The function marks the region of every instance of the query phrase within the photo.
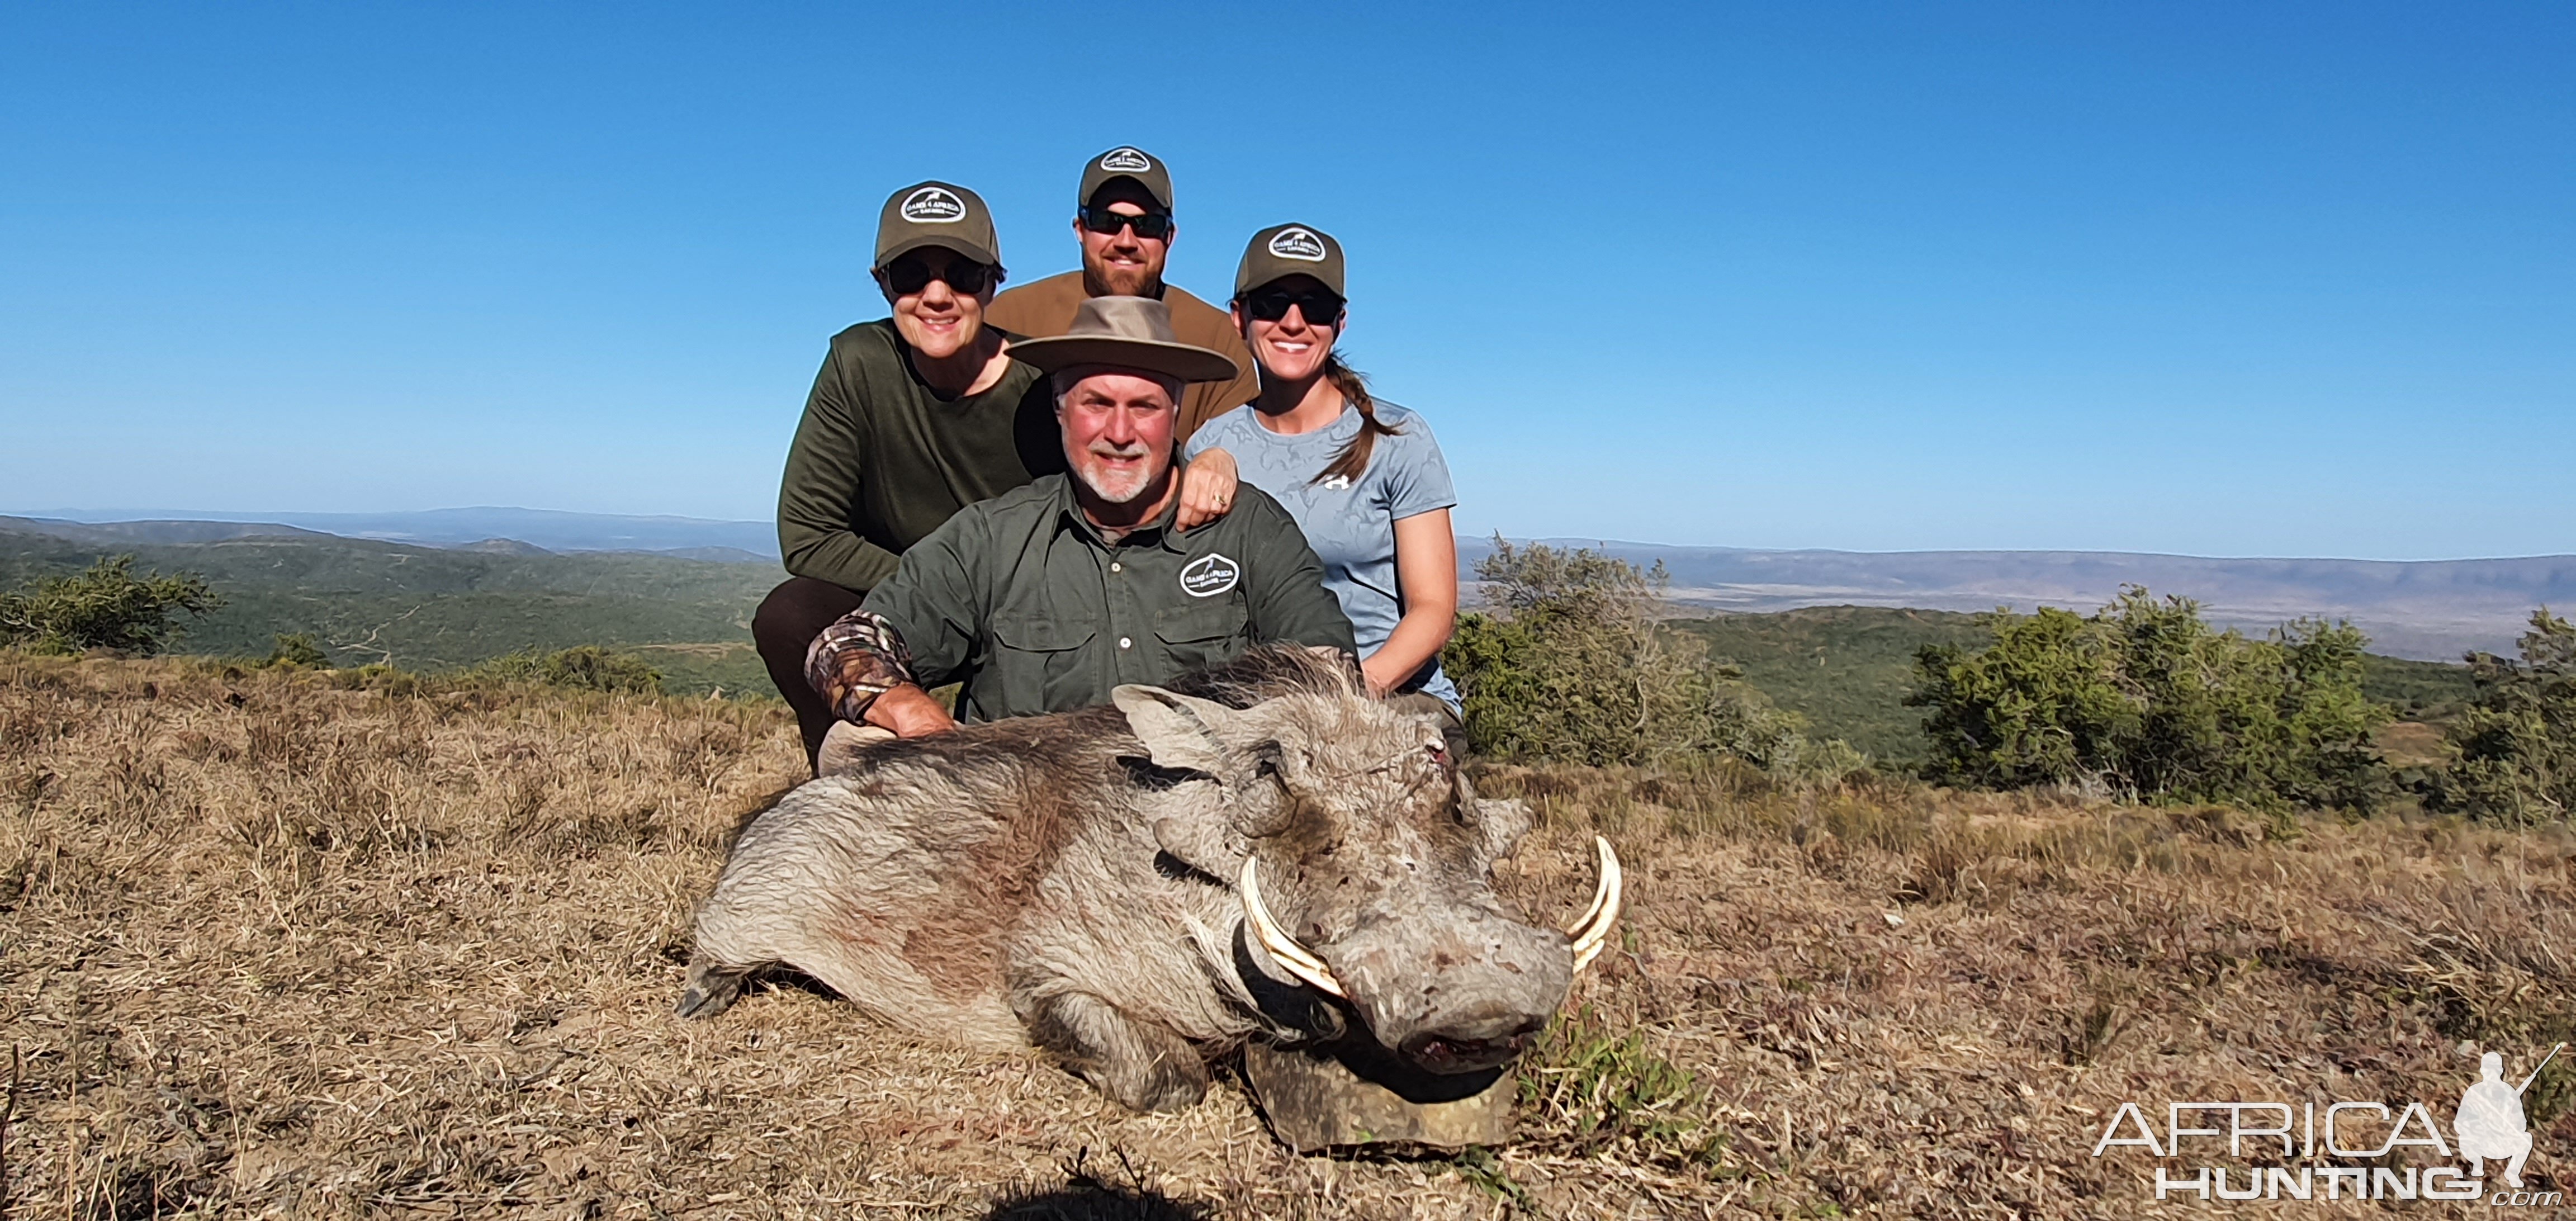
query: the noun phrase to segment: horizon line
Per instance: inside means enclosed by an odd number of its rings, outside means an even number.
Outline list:
[[[1498,535],[1511,542],[1787,555],[1830,554],[1863,556],[1948,555],[2083,555],[2219,561],[2287,561],[2401,565],[2420,565],[2560,560],[2576,561],[2576,552],[2548,552],[2513,555],[2481,555],[2393,559],[2329,555],[2225,554],[2070,547],[1929,547],[1874,550],[1815,546],[1764,547],[1714,543],[1683,543],[1601,538],[1581,535],[1503,535],[1499,531],[1480,534],[1456,533],[1461,544],[1485,544]],[[88,525],[107,525],[162,521],[186,521],[293,526],[290,516],[312,519],[423,516],[485,512],[512,513],[719,526],[772,528],[774,521],[665,514],[635,514],[498,505],[464,505],[421,510],[219,510],[159,508],[0,510],[0,516]]]

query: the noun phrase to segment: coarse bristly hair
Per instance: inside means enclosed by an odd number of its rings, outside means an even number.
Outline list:
[[[1257,645],[1229,662],[1182,676],[1165,686],[1175,693],[1207,699],[1237,709],[1246,709],[1263,700],[1290,694],[1349,695],[1366,693],[1365,681],[1353,655],[1334,648],[1283,643]]]

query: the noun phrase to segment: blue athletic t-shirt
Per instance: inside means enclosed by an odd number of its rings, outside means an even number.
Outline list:
[[[1362,426],[1358,411],[1348,406],[1333,424],[1308,434],[1282,435],[1263,427],[1249,403],[1210,419],[1187,441],[1187,457],[1221,446],[1236,458],[1241,480],[1263,490],[1286,507],[1323,563],[1326,586],[1336,594],[1364,657],[1383,646],[1403,615],[1397,572],[1394,521],[1426,512],[1454,507],[1456,500],[1451,478],[1433,433],[1419,414],[1380,401],[1374,408],[1379,421],[1400,431],[1377,439],[1367,468],[1356,481],[1314,482]],[[1459,695],[1435,662],[1421,689],[1457,709]]]

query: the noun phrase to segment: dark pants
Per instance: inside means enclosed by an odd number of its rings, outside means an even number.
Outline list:
[[[809,646],[825,628],[860,605],[863,595],[822,580],[795,575],[775,588],[761,603],[751,624],[756,647],[776,688],[796,713],[810,767],[814,763],[824,738],[837,718],[805,678],[805,660]]]

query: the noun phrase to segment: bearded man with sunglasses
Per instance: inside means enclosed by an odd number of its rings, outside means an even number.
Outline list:
[[[976,192],[933,180],[895,191],[882,209],[871,273],[892,311],[889,317],[853,326],[834,336],[792,443],[781,487],[778,520],[782,557],[791,577],[766,597],[753,619],[754,641],[777,688],[796,711],[811,762],[836,718],[805,679],[806,650],[823,629],[859,606],[866,593],[897,570],[898,557],[964,507],[1066,469],[1049,386],[1036,369],[1007,355],[1007,339],[985,315],[1004,276],[992,216]]]
[[[1168,305],[1172,330],[1179,341],[1222,353],[1241,371],[1233,378],[1188,386],[1179,407],[1176,439],[1185,442],[1205,420],[1250,400],[1260,391],[1251,356],[1223,310],[1163,281],[1168,250],[1178,231],[1172,216],[1173,190],[1165,163],[1132,146],[1121,146],[1095,157],[1084,166],[1073,227],[1082,250],[1082,268],[1009,290],[993,302],[989,315],[993,324],[1020,335],[1049,338],[1067,333],[1084,299],[1113,296],[1136,296],[1162,300]],[[1217,507],[1212,496],[1185,477],[1181,521],[1185,527],[1199,525]]]

